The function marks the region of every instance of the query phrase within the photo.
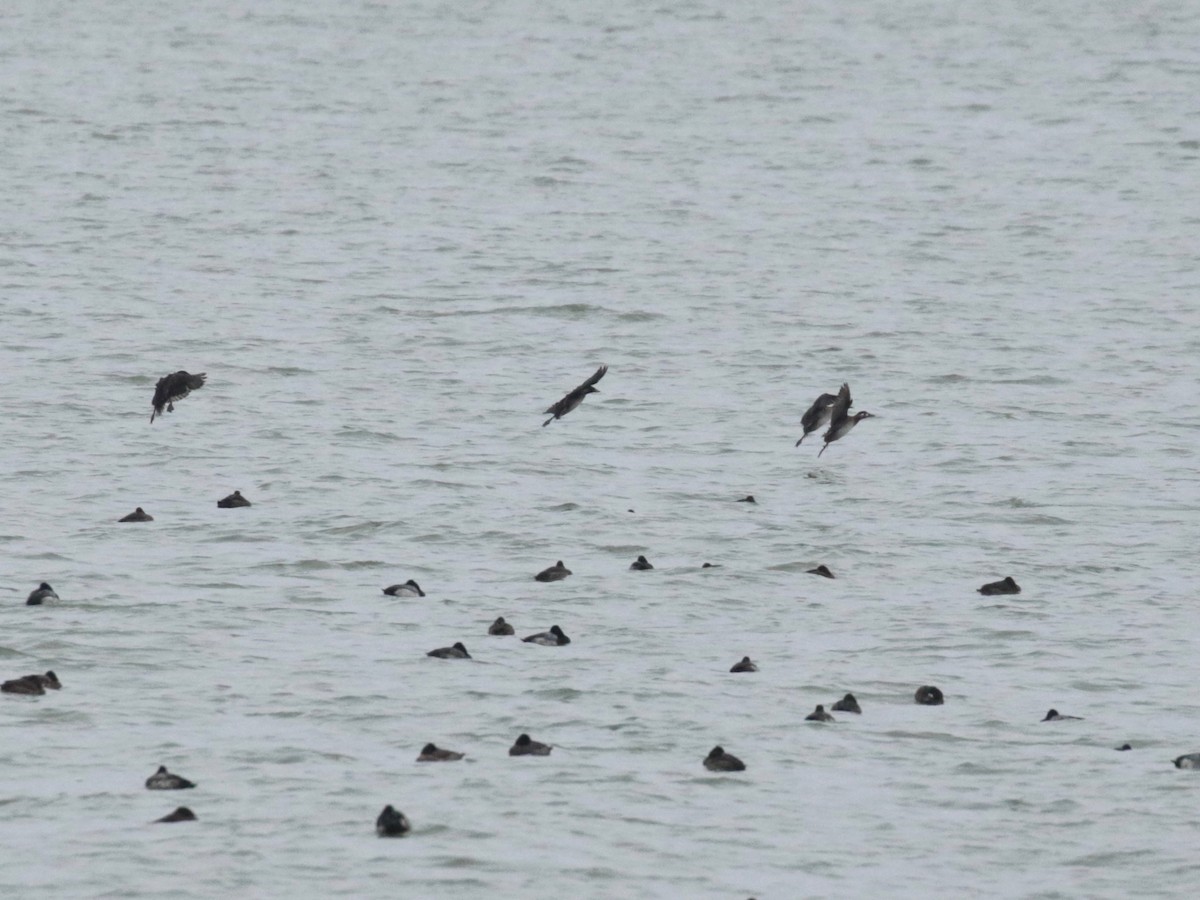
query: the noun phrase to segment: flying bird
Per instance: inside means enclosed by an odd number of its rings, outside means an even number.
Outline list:
[[[807,436],[829,422],[833,404],[837,399],[835,395],[822,393],[802,416],[801,423],[803,433],[800,439],[793,445],[798,447]]]
[[[825,443],[818,455],[818,459],[831,443],[845,436],[860,421],[866,418],[875,417],[870,412],[861,411],[852,416],[848,416],[848,411],[852,404],[852,400],[848,384],[844,383],[831,407],[829,428],[823,436]]]
[[[543,424],[543,428],[553,420],[561,418],[579,406],[588,394],[600,392],[594,386],[607,373],[607,365],[601,365],[593,375],[580,385],[566,395],[556,403],[546,409],[544,413],[551,414],[551,418],[547,419]]]
[[[200,389],[205,384],[206,373],[192,375],[185,371],[181,370],[165,376],[157,382],[154,396],[152,402],[153,410],[151,418],[151,424],[157,416],[161,416],[165,412],[172,412],[174,408],[174,402],[181,400],[189,395],[191,391]]]

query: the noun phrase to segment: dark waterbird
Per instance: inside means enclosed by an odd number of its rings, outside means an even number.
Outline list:
[[[376,822],[376,832],[379,837],[400,837],[406,835],[411,829],[411,823],[404,814],[394,809],[392,805],[387,805],[379,815]]]
[[[178,807],[177,809],[165,816],[155,821],[155,823],[170,823],[188,821],[196,821],[197,817],[188,807]]]
[[[1081,717],[1060,714],[1056,709],[1050,709],[1041,721],[1053,721],[1076,720],[1081,720]]]
[[[494,636],[503,636],[514,635],[515,631],[512,625],[505,620],[504,617],[498,617],[488,629],[488,634]]]
[[[60,601],[60,599],[58,595],[48,583],[42,582],[36,589],[29,594],[26,601],[26,605],[43,605],[47,603]]]
[[[37,676],[24,676],[20,678],[4,681],[0,686],[0,692],[25,695],[38,696],[46,694],[45,688]]]
[[[1010,575],[1002,580],[986,584],[977,589],[980,594],[987,595],[1018,594],[1022,591],[1020,587]]]
[[[716,745],[704,760],[704,767],[712,771],[742,771],[746,769],[745,764],[735,756],[724,751],[722,747]]]
[[[836,577],[826,565],[820,564],[814,568],[806,571],[807,574],[815,574],[826,578],[833,579]]]
[[[173,773],[169,773],[165,766],[160,766],[156,773],[146,780],[145,785],[150,790],[167,790],[190,789],[196,787],[195,783]]]
[[[117,520],[122,523],[143,522],[153,521],[153,517],[147,513],[139,506],[134,511]]]
[[[252,506],[251,502],[243,496],[239,490],[235,490],[233,493],[223,498],[217,502],[218,508],[242,508]]]
[[[558,560],[555,565],[547,568],[535,575],[535,580],[541,582],[552,582],[564,579],[572,574],[572,571],[566,568],[562,560]]]
[[[944,705],[944,697],[942,691],[934,686],[920,686],[915,693],[915,702],[920,705]]]
[[[450,647],[439,648],[428,652],[426,656],[447,659],[470,659],[472,658],[465,647],[461,642],[457,642]]]
[[[524,733],[518,737],[509,751],[509,756],[522,756],[526,755],[547,756],[551,754],[552,746],[532,740],[528,734]]]
[[[832,442],[836,441],[848,434],[859,422],[866,418],[875,417],[870,412],[861,411],[852,416],[847,415],[852,404],[852,400],[848,383],[844,383],[831,407],[829,428],[824,435],[824,445],[818,454],[819,458]]]
[[[829,722],[835,721],[833,716],[825,710],[823,705],[817,705],[814,711],[805,717],[806,721]]]
[[[570,639],[558,625],[553,625],[548,631],[531,635],[522,639],[523,642],[528,642],[546,646],[563,646],[571,643]]]
[[[427,595],[413,579],[410,579],[402,584],[394,584],[383,589],[383,594],[391,596],[416,596],[423,597]]]
[[[807,436],[829,422],[831,414],[831,408],[837,398],[834,394],[822,393],[802,416],[801,425],[803,432],[801,438],[797,440],[794,446],[798,447]]]
[[[543,427],[556,419],[560,419],[579,406],[588,394],[600,392],[594,386],[607,373],[607,365],[601,365],[593,375],[554,404],[547,408],[544,412],[552,416],[543,423]]]
[[[744,656],[741,661],[734,664],[729,671],[732,673],[740,673],[755,672],[759,671],[757,666],[748,656]]]
[[[833,711],[849,712],[857,714],[861,714],[861,709],[856,699],[853,694],[847,693],[842,699],[835,702],[830,706]]]
[[[432,742],[425,745],[417,759],[418,762],[441,761],[455,761],[460,760],[464,757],[463,753],[437,747]]]
[[[651,570],[655,567],[648,561],[644,555],[639,555],[635,561],[628,567],[632,570],[641,570],[639,571]]]
[[[153,410],[150,420],[152,424],[155,417],[163,415],[165,406],[166,412],[172,412],[174,408],[174,403],[187,397],[192,391],[197,390],[204,386],[206,378],[206,372],[194,375],[182,370],[165,376],[157,382],[152,404]]]

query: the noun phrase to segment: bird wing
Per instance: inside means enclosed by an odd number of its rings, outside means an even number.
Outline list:
[[[802,417],[801,424],[806,431],[812,430],[815,426],[824,410],[836,401],[835,395],[826,393],[822,393],[813,403]]]
[[[593,386],[606,375],[608,366],[602,364],[592,376],[580,385],[580,388],[584,388]]]
[[[852,404],[852,400],[848,383],[843,383],[836,398],[833,403],[831,413],[829,425],[830,432],[832,432],[846,420],[848,416],[848,410]]]

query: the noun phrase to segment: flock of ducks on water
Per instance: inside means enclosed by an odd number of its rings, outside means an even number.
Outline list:
[[[861,421],[875,416],[865,410],[849,416],[852,400],[849,384],[843,383],[837,395],[822,393],[801,417],[802,434],[794,446],[822,427],[828,425],[818,457],[834,442],[846,436]],[[153,397],[151,421],[174,410],[174,404],[205,385],[206,373],[194,375],[181,370],[158,379]],[[609,368],[602,364],[593,375],[545,410],[545,426],[575,410],[589,394],[600,392],[595,386],[606,374]],[[7,680],[0,684],[0,693],[37,696],[63,687],[54,671]],[[389,803],[376,819],[376,833],[382,837],[401,837],[412,831],[409,819]],[[707,770],[721,772],[741,772],[747,768],[743,761],[716,745],[702,762]],[[195,783],[161,767],[144,784],[149,790],[179,790],[195,788]],[[549,756],[553,746],[536,741],[523,732],[508,750],[509,756]],[[523,642],[546,646],[566,646],[572,641],[557,624],[548,630],[522,638]],[[465,754],[427,743],[416,762],[446,762],[464,759]],[[1020,594],[1020,587],[1011,576],[979,587],[980,595]],[[381,589],[391,597],[426,597],[425,592],[414,579]],[[445,659],[473,659],[462,641],[429,651],[426,656]],[[913,698],[918,705],[942,705],[945,701],[941,689],[926,684],[917,689]],[[35,606],[59,602],[59,595],[44,581],[27,598],[26,605]],[[533,576],[537,582],[558,582],[573,574],[561,560]],[[832,711],[862,715],[862,709],[853,694],[849,693],[829,706]],[[239,508],[252,506],[238,489],[217,502],[218,508]],[[167,823],[197,820],[192,810],[182,806],[155,822]],[[514,636],[516,629],[501,616],[487,628],[490,636]],[[1179,769],[1200,769],[1200,753],[1189,753],[1172,760]],[[836,721],[821,703],[804,720],[823,724]],[[730,673],[755,673],[760,669],[747,655],[731,667]],[[117,521],[127,523],[154,521],[140,506]],[[1041,722],[1081,720],[1051,708]],[[643,571],[655,568],[642,554],[628,568]],[[832,579],[836,576],[822,563],[806,573]],[[754,495],[747,495],[738,502],[755,503]],[[1129,743],[1115,749],[1131,750]],[[713,564],[705,562],[702,568],[712,568]]]

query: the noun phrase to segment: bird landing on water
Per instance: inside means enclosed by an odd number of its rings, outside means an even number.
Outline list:
[[[830,426],[824,435],[824,445],[818,455],[818,459],[831,443],[845,436],[856,425],[864,419],[874,417],[870,412],[861,411],[852,416],[847,415],[852,402],[851,394],[848,383],[843,383],[835,400],[830,409]]]

